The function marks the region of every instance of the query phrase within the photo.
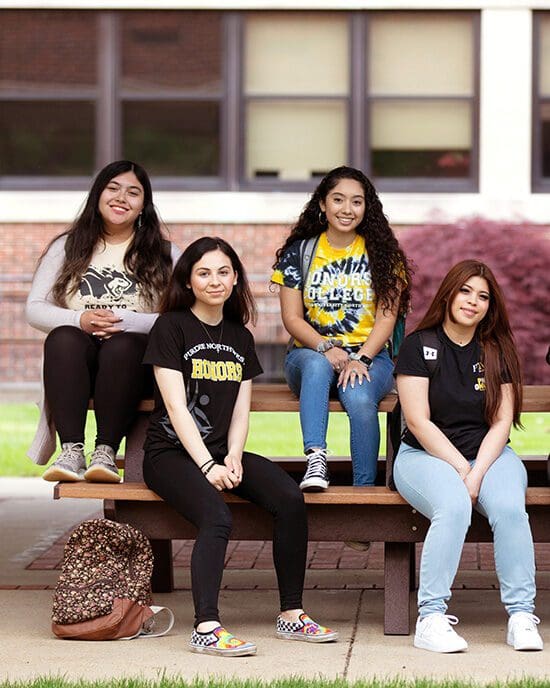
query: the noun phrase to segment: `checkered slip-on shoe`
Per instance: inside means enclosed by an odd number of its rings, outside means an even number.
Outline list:
[[[200,633],[193,629],[190,644],[190,648],[192,652],[221,656],[239,656],[252,655],[256,654],[257,648],[254,643],[244,641],[237,638],[220,625],[212,631],[207,633]]]
[[[276,634],[279,639],[304,641],[307,642],[320,643],[334,641],[338,640],[338,633],[313,621],[306,613],[302,613],[297,622],[291,622],[285,621],[280,615],[277,619],[276,626]]]

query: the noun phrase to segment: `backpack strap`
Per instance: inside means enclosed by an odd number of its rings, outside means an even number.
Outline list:
[[[173,627],[175,620],[174,614],[169,608],[161,606],[152,605],[148,608],[153,612],[153,615],[145,621],[139,631],[134,635],[122,638],[119,639],[124,640],[131,640],[137,638],[147,638],[160,637],[166,635]],[[156,620],[157,615],[164,611],[167,613],[168,619],[168,625],[163,631],[153,632],[157,618]]]
[[[311,265],[319,240],[319,235],[306,239],[302,240],[300,246],[300,261],[302,284],[304,287]]]

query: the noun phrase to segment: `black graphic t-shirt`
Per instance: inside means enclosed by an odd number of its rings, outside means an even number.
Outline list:
[[[429,402],[431,419],[434,423],[463,455],[468,460],[475,459],[482,441],[489,429],[484,417],[485,391],[484,367],[481,361],[481,352],[478,340],[474,338],[468,345],[461,347],[450,340],[440,326],[436,331],[440,344],[438,367],[430,381],[429,390]],[[406,337],[400,349],[394,374],[421,377],[430,377],[425,361],[425,354],[419,334],[415,332]],[[423,449],[411,431],[407,430],[403,440],[412,447]]]
[[[225,453],[227,449],[227,436],[241,381],[251,379],[263,372],[256,354],[253,336],[247,328],[225,319],[221,324],[215,327],[201,323],[191,311],[180,311],[163,314],[157,320],[151,331],[144,359],[145,364],[181,371],[184,379],[188,408],[201,434],[203,441],[213,455]],[[157,385],[155,388],[155,409],[152,415],[145,445],[147,451],[182,446],[171,423]]]

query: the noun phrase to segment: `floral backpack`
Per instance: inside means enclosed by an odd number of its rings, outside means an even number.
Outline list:
[[[61,573],[55,589],[52,618],[52,631],[58,638],[88,640],[133,639],[141,635],[155,637],[168,633],[174,622],[173,612],[166,608],[152,605],[151,578],[153,567],[153,556],[150,543],[142,532],[128,525],[104,519],[91,519],[83,522],[72,532],[65,546]],[[156,615],[163,610],[168,614],[168,626],[163,632],[153,632]]]

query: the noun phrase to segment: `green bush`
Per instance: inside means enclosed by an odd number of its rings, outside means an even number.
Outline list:
[[[525,384],[550,384],[550,368],[544,360],[550,343],[550,230],[546,227],[490,221],[476,217],[453,224],[424,226],[405,230],[400,234],[400,241],[407,255],[415,264],[415,272],[413,280],[413,310],[407,320],[407,331],[411,330],[425,312],[443,277],[453,265],[464,259],[473,258],[485,262],[495,274],[504,293],[514,333],[523,363]]]

